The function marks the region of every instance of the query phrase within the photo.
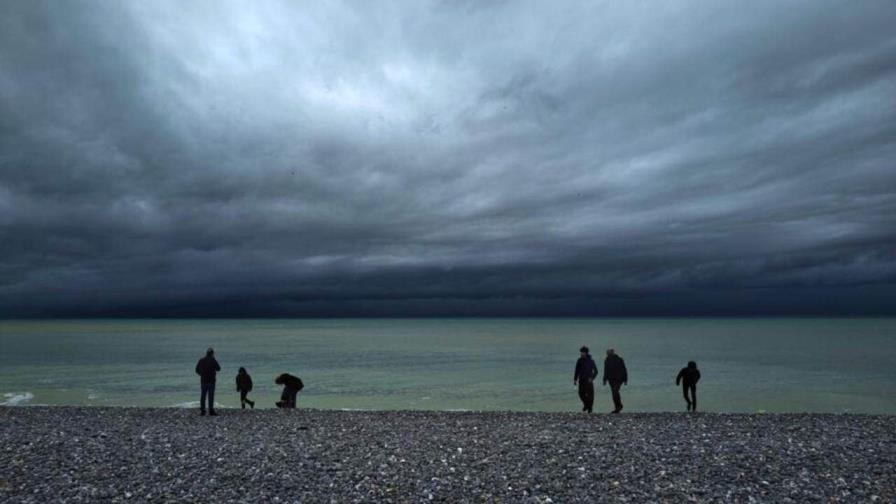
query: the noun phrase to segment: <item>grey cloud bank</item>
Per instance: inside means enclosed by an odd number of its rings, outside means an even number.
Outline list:
[[[896,17],[894,2],[769,2],[581,3],[374,2],[326,3],[155,2],[115,4],[90,2],[4,2],[0,13],[0,316],[749,315],[896,315]]]

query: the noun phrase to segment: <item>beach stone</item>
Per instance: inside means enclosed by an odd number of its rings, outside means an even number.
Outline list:
[[[227,412],[213,419],[176,409],[75,407],[0,407],[0,502],[57,502],[135,501],[298,502],[695,502],[714,501],[759,502],[896,502],[896,430],[891,416],[790,414],[789,415],[659,414],[586,415],[571,413],[464,412],[265,410]]]

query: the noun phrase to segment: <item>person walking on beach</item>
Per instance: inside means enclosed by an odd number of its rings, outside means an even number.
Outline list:
[[[236,389],[240,394],[240,399],[241,409],[245,409],[245,405],[249,404],[251,409],[254,409],[255,402],[248,399],[247,394],[253,389],[253,383],[251,377],[247,372],[244,367],[240,367],[236,379]]]
[[[214,351],[211,347],[206,350],[206,356],[198,361],[195,370],[196,374],[200,375],[201,389],[201,397],[200,401],[201,415],[206,415],[206,399],[208,402],[208,411],[210,416],[218,415],[214,409],[214,398],[216,377],[216,373],[221,369],[214,356]]]
[[[695,361],[689,361],[686,367],[681,369],[676,378],[676,385],[681,384],[684,398],[687,403],[687,411],[696,411],[697,406],[696,385],[701,376]]]
[[[580,349],[580,356],[577,361],[574,373],[574,385],[578,385],[578,393],[583,405],[582,411],[590,413],[593,411],[594,395],[594,388],[593,381],[596,377],[598,373],[596,365],[589,353],[589,348],[583,345]]]
[[[614,348],[609,348],[606,352],[607,356],[604,363],[603,383],[605,387],[609,383],[611,388],[614,407],[613,413],[619,413],[623,408],[620,395],[620,385],[627,384],[627,370],[623,359],[616,354]]]
[[[282,385],[284,386],[281,396],[281,400],[275,403],[278,408],[296,408],[296,395],[304,386],[301,379],[288,373],[284,373],[275,378],[275,384]]]

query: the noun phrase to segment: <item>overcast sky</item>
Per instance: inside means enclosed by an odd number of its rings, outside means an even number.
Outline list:
[[[627,2],[102,2],[11,1],[0,4],[0,316],[695,315],[896,314],[896,1]]]

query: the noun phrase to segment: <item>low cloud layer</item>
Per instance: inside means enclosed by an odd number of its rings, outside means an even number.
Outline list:
[[[0,12],[0,316],[239,316],[896,314],[896,8],[894,2],[757,2],[598,3],[450,2],[349,3],[241,2],[58,3],[7,2]]]

